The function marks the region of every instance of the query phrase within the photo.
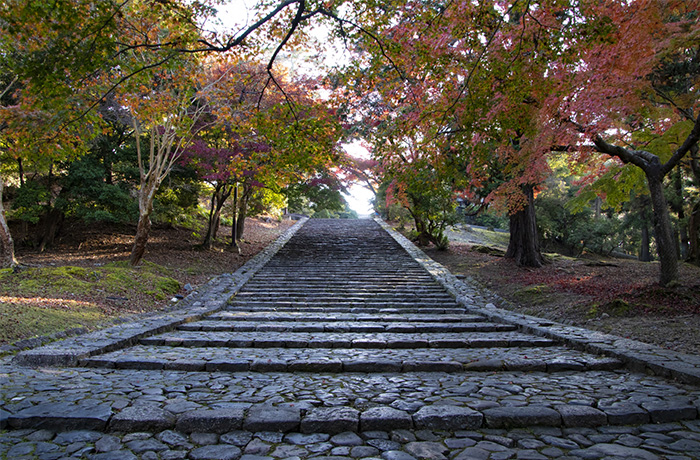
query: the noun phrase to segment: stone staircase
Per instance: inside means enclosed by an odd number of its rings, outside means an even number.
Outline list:
[[[528,333],[512,323],[493,321],[458,302],[375,221],[310,220],[227,301],[226,305],[210,314],[194,316],[154,334],[143,334],[130,346],[111,347],[76,357],[79,367],[69,370],[59,385],[35,372],[27,390],[9,386],[10,396],[22,402],[6,405],[3,425],[11,428],[96,429],[120,432],[174,429],[184,433],[245,431],[323,433],[411,430],[474,430],[541,426],[564,427],[589,427],[696,419],[699,397],[695,389],[625,370],[620,360],[570,348],[554,339]]]
[[[557,346],[554,340],[518,332],[515,325],[487,321],[483,316],[470,314],[383,230],[373,221],[312,220],[307,223],[282,250],[230,300],[227,308],[202,320],[183,324],[174,331],[143,338],[137,346],[85,359],[80,363],[85,366],[124,369],[243,372],[357,372],[380,373],[405,372],[536,371],[555,372],[567,370],[614,370],[622,364],[617,360],[587,354]]]

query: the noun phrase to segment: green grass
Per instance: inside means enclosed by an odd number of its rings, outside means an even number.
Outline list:
[[[164,267],[147,262],[135,268],[124,262],[114,262],[100,267],[88,268],[71,266],[28,268],[14,274],[12,270],[0,270],[0,343],[10,343],[24,338],[45,335],[80,326],[92,328],[112,317],[149,310],[166,300],[179,291],[180,283],[170,276],[172,272]]]

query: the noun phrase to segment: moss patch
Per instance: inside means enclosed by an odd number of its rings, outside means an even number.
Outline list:
[[[532,305],[537,305],[549,300],[552,290],[549,286],[542,284],[537,285],[533,285],[525,287],[514,292],[513,296],[521,303]]]
[[[31,268],[14,273],[10,270],[0,271],[0,337],[0,344],[39,335],[44,335],[79,326],[93,327],[108,317],[148,311],[180,290],[180,283],[169,276],[170,270],[152,263],[145,263],[138,267],[131,267],[125,262],[113,262],[100,267],[89,268],[70,266]]]
[[[0,343],[9,343],[25,338],[45,335],[80,326],[92,328],[107,318],[105,312],[97,305],[91,303],[68,300],[37,298],[28,298],[0,296]]]

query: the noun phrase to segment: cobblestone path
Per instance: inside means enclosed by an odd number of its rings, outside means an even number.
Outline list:
[[[381,458],[385,460],[437,459],[681,459],[700,458],[700,387],[649,374],[663,374],[695,383],[695,358],[675,356],[634,343],[497,310],[489,301],[488,293],[458,281],[375,221],[312,220],[294,227],[285,237],[235,274],[220,277],[168,313],[30,350],[3,361],[0,370],[0,454],[2,458],[191,459]]]

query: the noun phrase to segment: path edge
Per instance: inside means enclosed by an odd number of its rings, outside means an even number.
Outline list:
[[[12,360],[13,364],[33,367],[48,366],[76,366],[82,359],[133,345],[142,338],[164,332],[187,322],[196,321],[225,307],[229,299],[239,291],[247,281],[265,265],[292,237],[310,218],[304,217],[282,233],[277,239],[268,245],[234,272],[216,276],[208,282],[196,289],[179,302],[176,308],[156,313],[145,318],[59,341],[43,346],[18,353]]]
[[[504,322],[516,325],[526,332],[558,340],[573,348],[587,352],[614,357],[622,361],[630,370],[674,379],[681,382],[700,386],[700,356],[679,353],[635,340],[556,322],[499,308],[492,302],[498,297],[486,288],[478,285],[472,281],[459,279],[444,266],[433,260],[408,239],[380,218],[375,216],[374,220],[393,237],[395,241],[439,283],[451,294],[460,305],[471,312],[483,315],[491,320]],[[483,300],[485,307],[476,306],[476,299]],[[480,291],[485,292],[487,296],[480,295]]]

